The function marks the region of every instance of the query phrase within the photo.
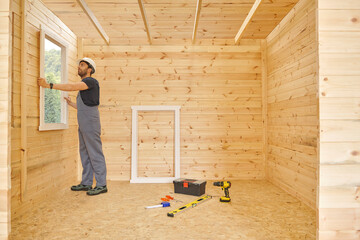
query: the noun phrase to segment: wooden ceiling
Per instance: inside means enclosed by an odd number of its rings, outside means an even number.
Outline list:
[[[145,16],[148,24],[150,37],[152,44],[191,42],[193,34],[197,3],[197,0],[82,0],[94,15],[110,40],[110,44],[149,44],[148,38],[140,8],[142,1],[145,11]],[[235,37],[254,4],[256,0],[202,0],[195,43],[204,39],[227,39],[235,41]],[[106,44],[102,37],[80,5],[80,0],[43,0],[44,4],[58,16],[77,36],[90,40],[95,43]],[[282,19],[294,6],[299,0],[262,0],[243,34],[241,39],[264,39],[277,25]]]

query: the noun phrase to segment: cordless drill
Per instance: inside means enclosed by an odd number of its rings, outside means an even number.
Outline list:
[[[220,197],[220,202],[230,202],[231,200],[229,194],[229,190],[228,190],[231,186],[231,182],[229,181],[223,181],[219,182],[214,182],[213,184],[214,186],[218,186],[222,188],[223,191],[224,189],[225,195],[225,196]]]

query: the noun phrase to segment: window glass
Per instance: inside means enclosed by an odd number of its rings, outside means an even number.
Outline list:
[[[61,73],[62,68],[61,64],[62,48],[49,40],[45,38],[45,60],[44,65],[45,77],[48,83],[61,83],[62,71]],[[47,123],[62,123],[62,118],[61,109],[62,111],[61,102],[61,91],[47,88],[45,90],[45,100],[44,105],[45,109],[44,122]]]

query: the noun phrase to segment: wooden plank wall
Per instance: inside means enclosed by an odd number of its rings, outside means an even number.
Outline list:
[[[7,239],[10,232],[10,191],[11,187],[10,178],[10,155],[11,153],[10,148],[11,144],[10,135],[10,115],[11,107],[10,109],[11,96],[10,91],[11,87],[10,76],[11,78],[10,69],[10,39],[11,35],[10,8],[10,1],[6,0],[0,2],[0,239]]]
[[[319,239],[330,240],[336,239],[347,240],[360,239],[360,106],[360,1],[346,0],[342,1],[330,0],[318,0],[319,54],[319,87],[320,109],[320,159],[319,192],[318,210],[319,216]]]
[[[233,46],[233,41],[220,40],[202,41],[197,46],[185,45],[159,45],[125,46],[115,45],[107,46],[94,43],[90,40],[84,40],[84,56],[93,58],[97,64],[97,72],[94,76],[99,80],[101,88],[101,114],[103,146],[108,168],[108,178],[114,180],[130,180],[131,126],[131,105],[181,105],[181,177],[204,179],[264,179],[264,164],[262,150],[263,146],[262,137],[263,133],[261,100],[261,55],[260,40],[243,40],[239,46]],[[169,113],[155,113],[143,112],[139,118],[139,162],[139,176],[173,176],[173,115]],[[163,148],[160,154],[153,149]]]
[[[301,0],[289,13],[267,38],[267,68],[268,74],[267,83],[268,133],[268,146],[267,172],[269,181],[295,196],[312,208],[316,209],[317,169],[318,113],[317,92],[318,88],[316,80],[317,66],[316,24],[315,1],[311,0]]]
[[[26,73],[25,77],[26,83],[27,117],[27,143],[28,149],[27,166],[27,184],[23,203],[21,200],[20,194],[21,156],[20,145],[21,141],[20,106],[21,83],[20,79],[21,31],[21,0],[16,0],[12,2],[12,9],[14,18],[13,45],[13,69],[12,110],[11,135],[12,135],[11,160],[11,166],[12,170],[11,175],[12,186],[11,199],[11,210],[13,218],[19,217],[34,204],[46,197],[56,195],[56,190],[65,187],[70,187],[70,184],[76,183],[76,165],[78,144],[76,114],[75,110],[69,109],[69,130],[38,132],[39,120],[39,89],[37,85],[37,78],[39,75],[39,38],[40,24],[57,34],[63,37],[69,45],[69,82],[78,81],[76,64],[77,52],[77,38],[53,13],[44,6],[40,0],[26,0],[28,10],[27,15],[26,32],[25,37],[28,50],[26,56]]]

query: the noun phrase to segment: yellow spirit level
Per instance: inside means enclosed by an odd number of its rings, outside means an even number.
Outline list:
[[[207,200],[212,198],[212,196],[206,195],[200,198],[195,201],[189,203],[177,209],[167,213],[167,216],[172,217],[176,216],[174,215],[181,212],[187,209],[196,207],[199,204]]]

